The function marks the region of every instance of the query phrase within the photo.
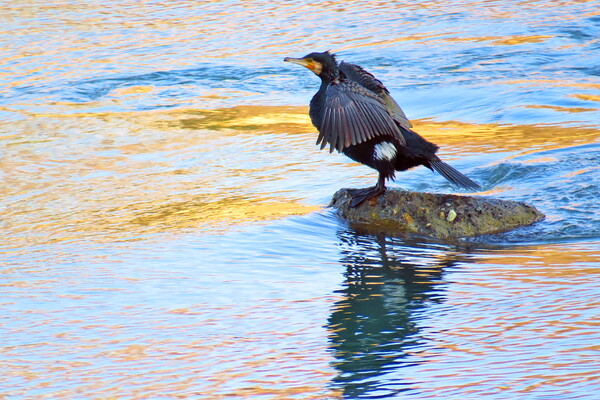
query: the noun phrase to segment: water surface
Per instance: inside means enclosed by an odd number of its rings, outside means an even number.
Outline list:
[[[248,398],[275,399],[388,398],[593,399],[599,389],[600,161],[600,13],[595,1],[513,2],[480,1],[382,2],[126,2],[78,3],[21,1],[0,5],[0,283],[1,291],[0,397],[33,399],[112,398]],[[368,69],[385,83],[422,135],[441,146],[440,156],[484,186],[479,195],[529,202],[546,214],[544,222],[503,235],[449,244],[415,236],[393,237],[370,235],[352,230],[326,206],[337,188],[373,185],[377,174],[336,154],[318,151],[306,107],[319,82],[309,71],[282,62],[282,58],[327,49]],[[399,175],[394,186],[428,192],[462,192],[422,167]]]

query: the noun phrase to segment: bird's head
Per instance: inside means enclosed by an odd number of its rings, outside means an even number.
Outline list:
[[[299,58],[285,57],[284,62],[290,62],[301,65],[309,69],[323,79],[327,79],[332,80],[337,78],[339,74],[338,65],[334,55],[328,51],[320,53],[314,52],[306,55],[306,56]]]

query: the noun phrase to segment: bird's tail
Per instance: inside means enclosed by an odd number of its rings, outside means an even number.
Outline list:
[[[431,167],[449,181],[457,185],[466,189],[473,190],[477,190],[481,189],[480,185],[469,178],[448,164],[442,161],[436,157],[436,160],[430,160]]]

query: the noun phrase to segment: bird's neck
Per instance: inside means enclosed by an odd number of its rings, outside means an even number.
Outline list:
[[[338,82],[340,78],[340,72],[336,65],[336,67],[334,68],[329,68],[327,69],[322,71],[320,75],[319,75],[321,79],[323,84],[328,84],[332,82]]]

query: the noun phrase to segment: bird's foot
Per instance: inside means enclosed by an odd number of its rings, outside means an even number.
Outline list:
[[[358,189],[347,189],[347,192],[350,194],[351,198],[350,208],[354,208],[366,201],[376,197],[384,193],[385,191],[385,187],[381,187],[377,185],[375,186],[366,188]]]

